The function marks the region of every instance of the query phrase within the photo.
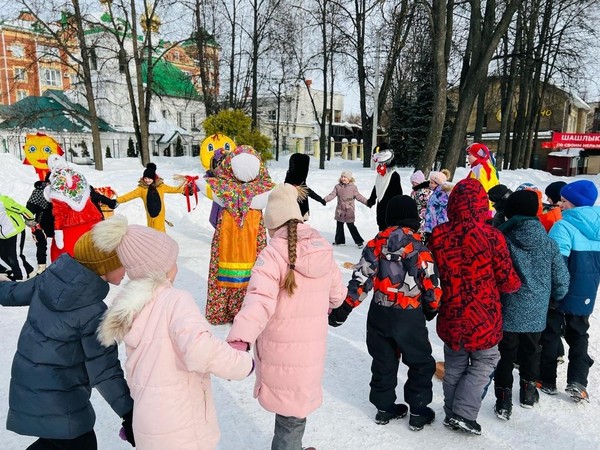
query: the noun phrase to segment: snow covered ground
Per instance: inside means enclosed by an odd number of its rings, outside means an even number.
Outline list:
[[[419,433],[408,430],[407,418],[381,426],[374,424],[375,409],[368,401],[371,360],[365,345],[365,324],[368,305],[360,305],[343,326],[330,330],[324,381],[324,401],[322,407],[308,418],[304,444],[322,450],[344,450],[367,449],[390,450],[399,448],[454,449],[470,448],[477,449],[600,449],[600,435],[594,425],[600,423],[600,367],[592,366],[588,385],[592,403],[576,405],[563,391],[566,381],[566,364],[559,366],[558,385],[560,392],[555,398],[541,393],[540,404],[529,410],[515,406],[511,420],[507,422],[497,419],[493,412],[493,391],[484,400],[478,420],[484,431],[480,437],[448,430],[442,426],[443,398],[441,381],[434,379],[434,398],[431,406],[437,414],[436,422]],[[188,214],[183,195],[166,195],[167,217],[175,226],[167,230],[180,244],[179,273],[175,284],[192,292],[203,311],[206,299],[206,280],[213,229],[208,222],[210,203],[206,198],[200,198],[197,208]],[[264,411],[252,396],[254,376],[240,382],[232,382],[213,378],[213,387],[222,435],[219,449],[269,449],[274,420],[273,414]],[[26,448],[35,439],[5,431],[11,364],[20,330],[27,314],[27,308],[1,308],[0,316],[0,448],[10,450]],[[332,191],[342,170],[352,170],[361,194],[368,196],[374,184],[375,171],[362,168],[362,162],[336,159],[326,163],[326,170],[318,170],[318,161],[313,157],[307,184],[322,197]],[[134,189],[143,169],[137,159],[105,159],[105,171],[97,172],[90,166],[77,166],[96,187],[110,185],[120,194]],[[24,205],[37,178],[32,168],[8,154],[0,154],[0,193],[11,196]],[[97,415],[96,430],[100,449],[117,450],[131,448],[117,436],[121,421],[95,391],[93,401]],[[560,178],[538,170],[518,170],[501,172],[501,182],[514,190],[522,182],[531,182],[543,190],[550,182],[561,179],[569,183],[574,178]],[[179,158],[154,158],[160,175],[170,184],[175,173],[197,174],[201,168],[198,158],[183,157]],[[335,200],[326,206],[311,201],[311,225],[332,242],[335,230],[334,214]],[[357,203],[356,224],[364,239],[371,239],[377,232],[374,210]],[[345,280],[350,279],[351,271],[341,267],[345,261],[357,262],[360,254],[347,232],[346,246],[333,248]],[[141,199],[119,206],[117,213],[128,216],[130,223],[146,224]],[[598,316],[596,312],[590,319],[590,356],[600,359],[600,334]],[[284,155],[279,162],[270,162],[269,170],[274,182],[283,182],[289,158]],[[428,323],[435,360],[443,359],[443,346],[435,331],[435,323]],[[400,169],[404,191],[409,193],[411,168]],[[402,401],[406,369],[400,364],[398,396]],[[28,259],[35,268],[35,245],[29,240],[25,248]],[[214,333],[223,339],[227,334],[229,326],[214,327]],[[454,179],[459,180],[467,175],[467,169],[459,168]],[[600,176],[578,176],[590,179],[600,186]],[[513,397],[518,399],[518,383],[515,383]],[[119,288],[112,287],[108,302]]]

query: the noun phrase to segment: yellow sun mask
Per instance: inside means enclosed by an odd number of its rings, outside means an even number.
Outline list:
[[[232,139],[221,133],[217,133],[207,137],[202,142],[200,148],[200,157],[201,163],[205,170],[209,170],[212,169],[211,165],[215,151],[222,148],[226,154],[235,149],[236,145]]]
[[[42,133],[38,133],[34,134],[27,134],[23,148],[25,156],[24,164],[33,166],[42,182],[49,171],[47,162],[50,155],[55,154],[62,156],[64,153],[59,144],[51,137]]]

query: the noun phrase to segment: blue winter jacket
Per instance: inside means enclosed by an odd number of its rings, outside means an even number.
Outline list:
[[[584,206],[563,211],[561,220],[555,223],[549,232],[549,236],[557,242],[561,253],[566,258],[571,278],[570,282],[569,291],[557,309],[564,313],[581,316],[588,316],[592,313],[600,281],[600,206]]]
[[[505,235],[514,267],[522,282],[521,288],[513,294],[501,294],[503,322],[503,331],[518,333],[541,332],[546,328],[546,319],[549,303],[559,301],[566,295],[569,285],[569,271],[556,242],[549,238],[543,226],[537,217],[514,216],[498,227]]]
[[[4,306],[30,306],[27,318],[20,335],[11,374],[7,428],[20,434],[55,439],[72,439],[93,429],[95,421],[95,414],[90,402],[91,388],[95,386],[115,412],[121,417],[133,409],[133,403],[118,359],[117,346],[106,348],[97,341],[96,330],[107,307],[103,301],[109,290],[108,283],[73,259],[67,254],[63,254],[41,274],[25,282],[0,282],[0,304]]]

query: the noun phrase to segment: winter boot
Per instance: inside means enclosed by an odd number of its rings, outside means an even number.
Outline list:
[[[453,417],[452,415],[446,415],[442,423],[443,425],[444,426],[452,430],[459,430],[459,428],[453,420],[452,421]]]
[[[428,425],[434,422],[435,418],[435,412],[431,408],[427,407],[423,407],[419,408],[411,408],[411,411],[409,421],[409,426],[410,430],[415,431],[419,431],[423,429],[425,425]]]
[[[537,386],[536,382],[524,380],[520,380],[520,405],[525,408],[533,408],[534,404],[539,401],[539,394],[537,390]]]
[[[509,420],[512,412],[512,389],[508,388],[496,387],[495,390],[496,399],[496,403],[494,409],[496,416],[500,419],[505,420]]]
[[[391,420],[395,419],[399,419],[405,417],[408,412],[408,407],[403,404],[396,404],[389,410],[384,410],[378,409],[375,419],[376,424],[383,425],[387,424]]]
[[[589,402],[589,396],[585,387],[581,384],[577,382],[572,382],[567,384],[565,391],[577,402],[584,400]]]
[[[540,381],[538,381],[537,384],[537,388],[541,390],[541,392],[542,392],[548,395],[557,395],[558,393],[557,389],[555,384],[548,383]]]
[[[463,431],[471,433],[477,435],[481,435],[482,430],[480,424],[478,424],[476,420],[470,420],[458,415],[454,415],[454,416],[450,418],[450,423],[455,425],[459,429]]]

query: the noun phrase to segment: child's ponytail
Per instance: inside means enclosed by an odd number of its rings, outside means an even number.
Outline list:
[[[284,279],[283,287],[290,296],[294,294],[294,291],[297,286],[294,273],[296,260],[297,234],[297,225],[300,221],[293,219],[286,222],[288,239],[288,252],[289,262],[288,271]]]

